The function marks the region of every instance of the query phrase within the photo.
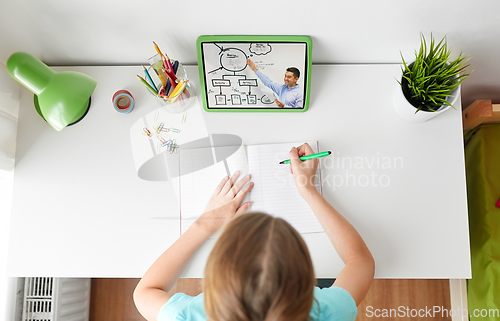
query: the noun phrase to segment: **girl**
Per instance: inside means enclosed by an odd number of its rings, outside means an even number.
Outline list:
[[[317,191],[313,184],[319,160],[315,159],[301,161],[299,157],[314,153],[309,145],[305,144],[290,151],[291,168],[299,193],[310,206],[345,265],[331,288],[321,289],[315,287],[314,271],[308,250],[302,238],[286,221],[261,213],[244,213],[250,205],[249,201],[241,205],[243,199],[253,186],[248,175],[237,182],[239,173],[223,179],[216,189],[200,218],[150,267],[135,289],[134,300],[140,313],[148,320],[270,321],[341,320],[354,320],[357,312],[356,308],[367,293],[374,275],[374,259],[359,234]],[[168,294],[192,255],[210,236],[223,227],[223,231],[208,258],[203,283],[204,293],[194,297],[181,293]]]

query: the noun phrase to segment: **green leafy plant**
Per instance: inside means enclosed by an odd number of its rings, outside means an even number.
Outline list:
[[[470,74],[466,73],[460,74],[470,65],[466,64],[469,58],[464,57],[461,52],[457,59],[450,61],[451,50],[447,47],[446,36],[437,45],[432,35],[428,48],[424,35],[421,35],[421,41],[420,50],[415,52],[415,60],[412,64],[407,64],[402,55],[403,64],[402,71],[402,80],[397,82],[402,86],[403,92],[406,98],[416,109],[416,113],[421,110],[433,112],[438,110],[441,106],[446,105],[452,106],[446,98],[451,96],[452,91],[458,87]]]

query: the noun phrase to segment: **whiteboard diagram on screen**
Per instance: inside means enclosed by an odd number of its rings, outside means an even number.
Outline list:
[[[232,43],[223,42],[219,43],[203,43],[203,57],[207,98],[209,106],[220,108],[243,108],[247,107],[254,108],[278,108],[275,101],[277,97],[273,90],[264,85],[256,74],[247,63],[247,59],[251,59],[257,68],[274,82],[283,85],[283,80],[286,69],[291,66],[304,69],[305,65],[305,47],[292,47],[288,44],[258,42],[252,43],[244,42],[240,43],[236,42]]]

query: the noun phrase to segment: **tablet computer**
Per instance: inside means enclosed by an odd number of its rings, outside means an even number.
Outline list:
[[[303,112],[308,109],[310,97],[312,40],[307,36],[229,36],[200,36],[197,40],[197,50],[201,92],[204,110],[211,112]]]

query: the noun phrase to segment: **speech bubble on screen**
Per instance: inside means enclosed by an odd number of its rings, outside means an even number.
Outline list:
[[[272,47],[267,43],[251,43],[249,49],[250,52],[256,55],[265,55],[271,52],[272,51]]]

